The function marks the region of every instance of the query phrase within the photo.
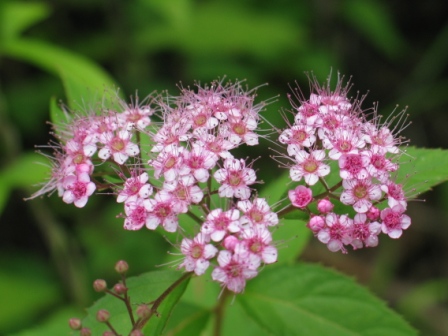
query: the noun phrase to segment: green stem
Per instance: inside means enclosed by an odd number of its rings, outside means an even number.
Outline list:
[[[216,336],[220,336],[222,328],[224,318],[224,314],[225,304],[230,293],[227,289],[224,289],[222,294],[219,299],[219,301],[215,308],[213,310],[215,314],[216,318],[214,326],[213,335]]]

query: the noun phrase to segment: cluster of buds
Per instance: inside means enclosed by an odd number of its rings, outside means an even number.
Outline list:
[[[247,279],[255,277],[262,265],[277,262],[277,250],[273,243],[270,229],[279,223],[279,217],[298,209],[310,214],[308,226],[330,250],[346,252],[345,244],[356,248],[377,246],[380,231],[396,239],[410,224],[410,218],[405,214],[406,200],[402,186],[394,182],[392,175],[398,168],[399,146],[404,141],[395,135],[400,131],[390,127],[395,118],[382,122],[375,109],[367,117],[360,108],[362,99],[347,99],[348,88],[339,80],[336,89],[332,92],[329,82],[320,87],[313,78],[315,91],[308,100],[297,94],[291,99],[295,121],[280,132],[279,143],[287,145],[287,154],[281,154],[294,162],[288,166],[292,181],[304,183],[289,191],[290,205],[275,213],[265,198],[259,198],[252,187],[258,180],[252,162],[234,156],[231,151],[241,145],[253,146],[258,144],[259,136],[256,132],[266,102],[255,104],[256,91],[243,88],[241,82],[231,83],[216,81],[207,86],[196,85],[196,90],[181,88],[180,96],[152,95],[142,103],[130,105],[120,102],[117,109],[106,108],[69,118],[69,124],[55,129],[61,143],[55,146],[53,173],[51,179],[34,197],[57,189],[64,202],[83,208],[95,190],[100,191],[110,188],[124,207],[124,226],[125,230],[160,229],[170,233],[183,231],[181,216],[186,215],[197,222],[196,236],[184,238],[180,244],[182,258],[177,267],[201,276],[212,265],[211,278],[235,293],[243,292]],[[334,213],[332,199],[352,208],[356,215]],[[403,124],[404,114],[400,112],[398,124]],[[387,201],[388,207],[380,206]]]
[[[126,261],[120,260],[115,265],[115,271],[121,275],[121,281],[115,284],[112,290],[108,289],[106,281],[102,279],[94,280],[93,287],[96,292],[100,292],[108,294],[121,301],[126,307],[132,326],[132,330],[129,336],[141,336],[143,335],[142,331],[138,328],[139,324],[143,320],[152,314],[151,308],[145,304],[139,304],[134,313],[133,309],[133,305],[130,298],[127,293],[128,289],[126,283],[126,273],[129,267]],[[102,333],[103,336],[118,336],[119,334],[115,329],[110,321],[111,315],[109,311],[105,309],[99,309],[96,313],[96,319],[97,321],[106,325],[107,330]],[[92,330],[89,328],[82,325],[82,321],[77,318],[71,318],[69,321],[69,325],[72,330],[79,331],[79,336],[92,336]]]
[[[393,238],[399,238],[403,230],[408,228],[411,223],[410,217],[404,214],[408,203],[401,184],[396,183],[394,173],[399,167],[399,158],[402,153],[398,147],[405,141],[396,135],[406,127],[405,110],[383,122],[375,107],[368,114],[360,108],[363,98],[351,100],[346,96],[350,85],[343,86],[342,81],[338,80],[336,89],[331,91],[329,81],[322,87],[312,78],[313,91],[308,100],[298,91],[289,99],[293,108],[294,122],[281,132],[278,141],[287,146],[288,159],[294,162],[288,165],[291,181],[304,181],[305,185],[300,185],[287,193],[292,205],[310,214],[308,226],[322,243],[327,244],[328,250],[346,252],[345,246],[350,245],[355,249],[378,246],[378,235],[382,232]],[[344,214],[336,214],[331,199],[351,208]],[[319,186],[324,191],[312,197]],[[387,203],[386,207],[380,211],[381,202]],[[315,208],[309,207],[314,203]]]

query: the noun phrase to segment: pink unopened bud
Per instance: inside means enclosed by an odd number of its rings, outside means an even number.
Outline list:
[[[226,247],[224,248],[230,251],[234,251],[235,247],[239,241],[240,240],[236,237],[232,235],[230,235],[226,237],[223,242],[223,246]]]
[[[144,304],[142,304],[137,307],[136,313],[139,318],[146,318],[151,315],[151,310],[148,305]]]
[[[129,268],[127,261],[121,260],[115,264],[115,271],[120,274],[123,274],[127,272]]]
[[[106,310],[102,309],[97,312],[96,317],[97,321],[101,322],[103,323],[108,321],[110,317],[110,313]]]
[[[117,334],[109,330],[108,331],[104,331],[102,335],[103,336],[114,336]]]
[[[296,189],[288,191],[288,195],[290,200],[293,205],[299,208],[304,208],[311,202],[312,198],[312,191],[311,189],[301,185],[299,185]]]
[[[80,332],[80,336],[91,336],[92,334],[90,329],[88,328],[82,328]]]
[[[94,281],[93,286],[94,290],[98,292],[102,292],[106,290],[107,288],[107,284],[105,280],[101,279],[98,279]]]
[[[140,330],[136,330],[132,331],[129,335],[130,336],[144,336],[143,332]]]
[[[334,206],[330,201],[329,199],[325,198],[326,199],[322,199],[317,202],[317,208],[320,213],[325,214],[326,214],[332,211],[334,207]]]
[[[379,218],[380,216],[380,210],[374,206],[371,206],[369,210],[368,210],[366,214],[369,219],[373,221]]]
[[[315,233],[319,232],[320,230],[324,228],[325,224],[325,220],[320,216],[313,216],[308,223],[307,226],[310,229]]]
[[[117,283],[113,288],[114,292],[120,295],[125,294],[128,289],[121,283]]]
[[[81,320],[77,318],[71,318],[69,321],[69,325],[72,330],[80,330],[82,325],[81,324]]]

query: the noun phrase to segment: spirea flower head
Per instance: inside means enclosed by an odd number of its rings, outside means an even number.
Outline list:
[[[325,243],[331,251],[347,251],[345,246],[350,245],[355,249],[376,246],[378,242],[378,235],[381,231],[396,239],[410,224],[410,218],[404,214],[408,200],[401,185],[394,180],[400,165],[401,152],[399,146],[407,142],[398,133],[407,126],[405,111],[399,112],[383,121],[377,112],[377,105],[367,111],[361,108],[364,97],[349,98],[348,94],[351,84],[338,76],[335,87],[330,84],[331,77],[321,86],[314,76],[310,76],[312,91],[308,99],[298,87],[289,98],[292,106],[293,124],[288,119],[286,129],[279,130],[278,142],[286,146],[286,152],[276,159],[288,168],[291,180],[300,184],[287,192],[290,204],[279,213],[284,214],[295,208],[305,212],[311,217],[307,225],[321,242]],[[333,203],[339,201],[339,209],[345,208],[344,212],[340,213],[331,212],[336,209]]]

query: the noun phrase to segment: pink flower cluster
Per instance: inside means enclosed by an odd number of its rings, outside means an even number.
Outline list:
[[[322,243],[327,244],[329,250],[346,252],[345,245],[351,245],[354,249],[377,246],[378,242],[378,235],[382,232],[393,238],[399,238],[403,230],[408,228],[411,222],[410,217],[404,214],[407,204],[406,197],[401,184],[396,184],[393,173],[399,168],[398,160],[400,156],[399,146],[403,141],[397,134],[397,125],[391,130],[392,121],[398,118],[398,124],[405,122],[404,112],[382,123],[375,109],[367,116],[361,109],[362,98],[353,100],[347,98],[348,85],[344,86],[339,78],[335,90],[331,91],[329,79],[323,87],[312,78],[314,91],[307,100],[299,93],[290,98],[294,111],[294,122],[280,133],[279,142],[287,146],[288,157],[294,161],[289,170],[291,181],[304,181],[308,187],[301,185],[287,193],[293,206],[308,212],[311,216],[308,226]],[[330,198],[351,207],[355,214],[353,219],[347,214],[339,215],[333,212],[333,205]],[[313,197],[313,188],[319,181],[325,191]],[[381,210],[377,207],[387,199],[387,207]],[[316,201],[316,212],[311,211],[309,205]],[[334,185],[328,186],[330,179]],[[339,175],[338,181],[333,177]],[[331,160],[337,164],[331,165]],[[330,175],[331,170],[335,171]]]
[[[105,108],[76,116],[68,115],[68,125],[54,128],[61,144],[51,146],[54,150],[52,176],[46,185],[32,197],[57,190],[64,202],[83,208],[94,191],[112,190],[124,208],[124,226],[126,230],[155,229],[185,234],[181,221],[188,216],[197,223],[196,236],[182,238],[180,249],[183,256],[177,267],[202,276],[211,265],[211,278],[235,293],[243,292],[247,280],[257,275],[261,266],[277,262],[277,252],[270,230],[279,223],[279,216],[298,209],[310,215],[308,226],[320,241],[326,244],[330,250],[346,252],[345,245],[351,245],[354,249],[377,246],[380,231],[397,239],[410,224],[410,219],[405,213],[407,202],[402,186],[395,181],[392,174],[397,171],[402,139],[396,136],[397,127],[390,129],[393,118],[383,123],[374,109],[367,117],[360,108],[361,101],[347,99],[348,86],[343,87],[340,80],[333,92],[328,81],[322,88],[314,81],[314,91],[308,100],[297,94],[298,103],[290,97],[294,110],[294,122],[279,134],[279,143],[286,145],[291,180],[302,184],[287,192],[291,205],[276,213],[264,198],[257,197],[252,188],[257,181],[253,163],[233,156],[231,151],[241,145],[253,146],[258,144],[259,136],[256,132],[260,118],[259,114],[267,102],[254,104],[255,90],[244,90],[240,82],[228,83],[216,81],[207,86],[196,85],[196,90],[182,88],[179,96],[151,95],[143,103],[127,105],[120,101],[116,110]],[[335,200],[350,209],[340,215],[333,211]]]

